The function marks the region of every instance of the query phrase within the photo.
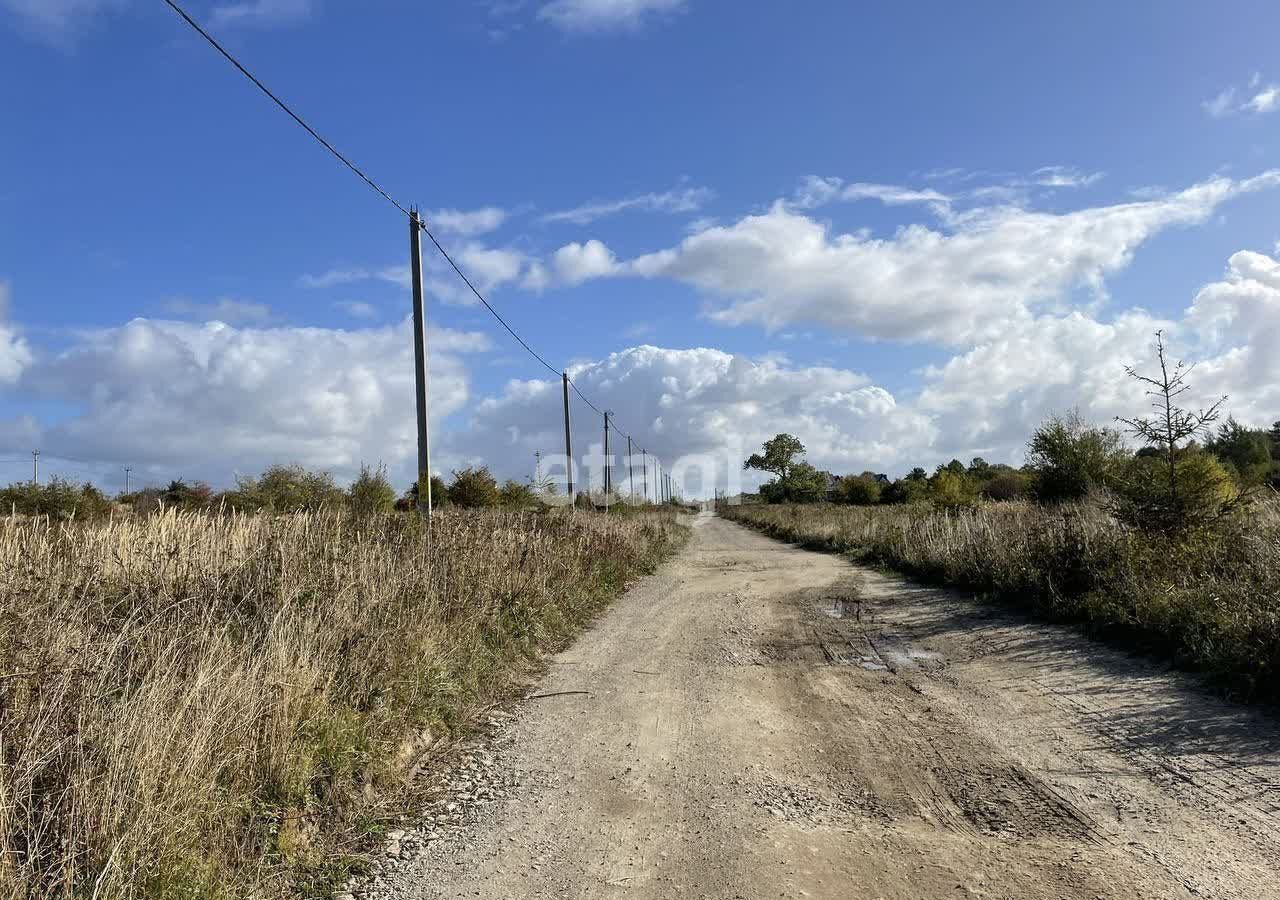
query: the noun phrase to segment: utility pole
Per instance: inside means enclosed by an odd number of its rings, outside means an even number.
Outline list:
[[[630,435],[627,436],[627,454],[628,470],[629,486],[630,502],[634,504],[634,467],[632,459],[632,441]]]
[[[428,421],[427,344],[425,326],[421,245],[421,231],[424,226],[415,206],[409,216],[413,315],[418,465],[418,493],[417,502],[419,514],[430,521],[432,509]]]
[[[646,504],[649,500],[648,489],[648,476],[647,451],[642,448],[642,478],[644,497]]]
[[[611,487],[611,471],[609,451],[609,418],[610,414],[607,410],[603,413],[604,421],[604,440],[603,453],[604,473],[603,478],[605,511],[608,512]]]
[[[571,439],[569,393],[569,380],[567,372],[562,372],[565,445],[566,463],[567,490],[570,501],[571,507],[576,508],[575,488],[573,478],[573,469],[574,465]]]
[[[32,483],[34,484],[38,483],[38,461],[40,454],[40,450],[36,449],[32,451],[33,465],[33,474]]]
[[[125,493],[126,495],[130,493],[130,479],[131,467],[125,465],[124,470],[126,478],[125,485]]]

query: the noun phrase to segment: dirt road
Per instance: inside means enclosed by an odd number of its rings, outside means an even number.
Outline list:
[[[511,773],[505,800],[482,790],[464,826],[428,825],[439,837],[387,870],[371,894],[401,898],[951,898],[1280,898],[1280,730],[1272,719],[1233,707],[1199,691],[1191,680],[1092,643],[1071,632],[775,542],[720,519],[702,516],[686,551],[631,591],[572,649],[556,658],[539,692],[588,691],[527,701],[474,769],[496,767]]]

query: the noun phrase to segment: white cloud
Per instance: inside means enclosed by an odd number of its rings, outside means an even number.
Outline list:
[[[32,35],[57,45],[66,45],[89,26],[99,13],[121,6],[122,0],[0,0],[0,9],[7,10],[15,17],[20,28]]]
[[[1085,289],[1101,297],[1107,277],[1128,265],[1139,246],[1166,228],[1204,223],[1223,201],[1238,194],[1280,185],[1280,170],[1243,180],[1215,178],[1162,198],[1057,214],[1010,207],[979,208],[945,218],[943,230],[916,224],[901,228],[890,238],[874,238],[864,233],[833,233],[831,227],[802,215],[780,202],[767,212],[689,236],[675,247],[598,268],[599,276],[633,275],[677,279],[729,302],[711,313],[716,320],[730,324],[759,323],[772,330],[809,321],[875,338],[959,344],[979,340],[1066,304],[1074,290]],[[603,245],[593,253],[601,261],[612,256]]]
[[[614,31],[636,29],[652,18],[681,11],[686,7],[686,0],[554,0],[539,9],[537,17],[564,31],[574,33]]]
[[[1101,172],[1085,172],[1075,167],[1069,166],[1045,166],[1032,173],[1031,180],[1034,184],[1046,187],[1059,188],[1066,188],[1087,187],[1101,180],[1105,174]]]
[[[619,265],[615,256],[611,250],[598,240],[589,240],[585,244],[571,243],[560,248],[553,255],[552,262],[556,276],[560,282],[571,285],[579,284],[590,279],[611,276],[619,271]]]
[[[362,462],[385,461],[407,481],[416,450],[413,405],[413,353],[408,324],[357,330],[310,328],[237,328],[217,322],[201,325],[136,319],[122,326],[82,335],[70,349],[30,365],[20,382],[25,391],[79,408],[73,415],[45,429],[45,448],[50,454],[135,464],[160,477],[205,477],[224,484],[234,470],[254,471],[274,461],[298,461],[349,477]],[[432,414],[436,423],[468,402],[468,379],[461,355],[489,348],[484,335],[435,329],[429,334]]]
[[[672,349],[645,345],[614,353],[602,360],[582,363],[569,368],[575,383],[600,407],[613,409],[618,430],[635,436],[637,453],[642,447],[672,467],[679,456],[708,453],[719,462],[718,484],[723,487],[731,467],[736,477],[744,457],[780,430],[802,435],[812,463],[840,471],[889,467],[931,442],[933,429],[925,418],[899,407],[892,395],[857,373],[830,367],[792,365],[780,358],[755,359],[708,348]],[[486,460],[502,473],[525,474],[532,466],[534,451],[563,453],[560,382],[536,380],[510,382],[502,395],[480,402],[466,429],[447,438],[451,451],[462,457]],[[595,413],[574,401],[575,456],[581,458],[600,437]],[[689,490],[710,492],[711,485],[689,485]],[[626,477],[621,464],[615,474],[615,484]],[[625,455],[625,437],[614,451]]]
[[[230,324],[262,324],[272,319],[272,311],[266,304],[226,297],[207,303],[203,303],[180,297],[168,300],[162,305],[165,312],[176,316],[203,321],[218,321]]]
[[[450,254],[480,291],[487,296],[489,292],[514,283],[529,283],[540,269],[538,262],[522,251],[512,248],[495,248],[476,241],[468,241],[450,248]],[[407,265],[391,265],[380,267],[338,267],[317,275],[303,274],[298,283],[307,288],[325,289],[370,281],[385,282],[406,291],[411,289],[411,268]],[[473,305],[478,302],[470,291],[441,257],[428,245],[424,251],[424,288],[428,295],[454,305]]]
[[[1210,116],[1218,118],[1241,114],[1263,115],[1280,109],[1280,84],[1262,84],[1262,75],[1256,72],[1251,78],[1242,96],[1240,89],[1233,86],[1227,88],[1211,99],[1201,105]]]
[[[628,211],[639,211],[669,213],[688,213],[698,211],[714,195],[710,189],[698,187],[677,187],[661,193],[650,192],[614,201],[592,203],[544,215],[541,220],[549,223],[566,222],[581,225],[609,216]]]
[[[354,318],[363,319],[375,319],[379,317],[379,309],[372,304],[361,301],[340,301],[334,304],[335,308],[339,309]]]
[[[266,27],[300,22],[309,18],[313,10],[312,0],[247,0],[247,2],[233,3],[214,7],[210,14],[210,23],[213,27],[220,28],[239,26],[255,26]]]
[[[441,209],[428,213],[427,220],[430,226],[438,226],[440,230],[464,236],[474,236],[494,231],[502,225],[508,216],[506,210],[493,206],[489,206],[473,210]]]
[[[27,342],[18,333],[16,327],[10,324],[7,319],[11,288],[7,282],[0,281],[0,386],[14,383],[34,358]]]
[[[1259,91],[1244,103],[1244,108],[1250,112],[1257,114],[1271,113],[1280,107],[1280,85],[1270,85],[1264,89]]]
[[[854,201],[870,199],[892,206],[922,203],[946,206],[951,198],[933,189],[916,189],[893,185],[859,182],[846,184],[842,179],[835,177],[823,177],[810,175],[804,178],[791,203],[796,209],[812,209],[836,201]]]
[[[303,287],[321,289],[372,280],[382,281],[406,288],[410,287],[410,270],[408,265],[401,266],[388,266],[376,269],[361,267],[333,268],[318,275],[304,274],[298,280]]]

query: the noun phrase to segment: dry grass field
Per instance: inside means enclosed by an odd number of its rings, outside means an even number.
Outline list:
[[[930,582],[972,589],[1062,620],[1086,622],[1093,632],[1207,672],[1238,697],[1280,702],[1280,503],[1273,498],[1257,501],[1216,526],[1167,535],[1143,533],[1122,525],[1096,505],[1039,506],[1029,503],[991,503],[969,510],[943,511],[924,504],[859,508],[827,504],[724,507],[724,514],[776,537],[817,549],[854,553],[866,561],[894,568]]]
[[[415,756],[464,726],[469,713],[503,695],[543,651],[561,646],[635,576],[649,570],[681,541],[683,531],[666,511],[620,516],[459,511],[438,515],[430,537],[414,518],[388,515],[359,519],[343,513],[248,516],[174,512],[89,525],[51,523],[46,519],[0,520],[0,897],[226,897],[315,896],[346,875],[362,834],[377,833],[377,797],[395,790]]]

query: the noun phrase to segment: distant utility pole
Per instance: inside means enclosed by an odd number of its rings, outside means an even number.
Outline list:
[[[418,463],[418,492],[417,503],[420,516],[430,520],[432,503],[431,488],[428,422],[427,341],[425,327],[421,248],[421,231],[424,225],[415,206],[409,215],[411,268],[413,303],[413,335],[414,341]]]
[[[642,478],[645,503],[647,503],[649,499],[648,490],[648,476],[647,451],[642,448]]]
[[[126,495],[130,493],[130,479],[131,467],[125,465],[124,470],[126,478],[125,485],[125,493]]]
[[[634,504],[634,468],[632,460],[632,441],[630,435],[627,436],[627,452],[628,472],[629,486],[630,502]]]
[[[574,464],[571,437],[569,391],[570,387],[567,372],[562,372],[565,445],[567,490],[571,505],[576,508],[575,488],[573,478],[573,468]]]
[[[607,410],[603,413],[604,421],[604,445],[603,449],[604,457],[604,474],[603,478],[605,511],[608,512],[609,506],[609,497],[611,489],[611,470],[609,452],[609,418],[610,414]]]
[[[40,450],[36,449],[32,451],[33,465],[33,474],[32,483],[34,484],[38,483],[38,461],[40,454]]]

